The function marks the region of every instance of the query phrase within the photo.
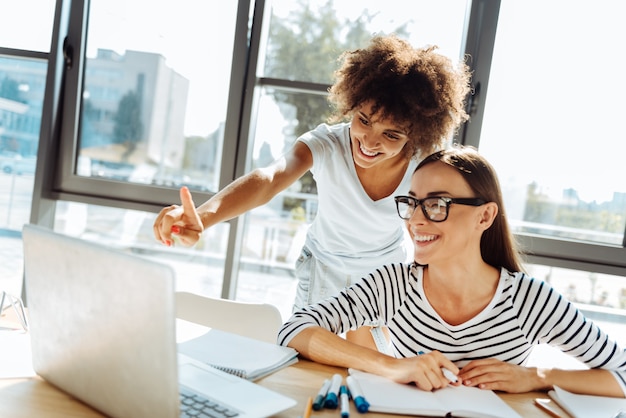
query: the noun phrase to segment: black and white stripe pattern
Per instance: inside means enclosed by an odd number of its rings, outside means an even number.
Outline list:
[[[452,326],[444,322],[425,299],[422,286],[423,268],[415,265],[397,264],[382,267],[336,296],[296,312],[278,333],[278,344],[286,345],[298,332],[307,327],[318,325],[337,334],[365,325],[380,323],[388,325],[395,357],[409,357],[421,352],[440,351],[460,367],[475,359],[492,358],[521,365],[526,361],[533,346],[542,343],[556,347],[590,367],[612,370],[626,395],[626,351],[620,347],[592,322],[586,319],[580,311],[545,282],[531,278],[521,272],[511,273],[503,269],[498,289],[492,302],[479,314],[463,324]]]

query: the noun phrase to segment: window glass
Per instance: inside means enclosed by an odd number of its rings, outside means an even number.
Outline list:
[[[27,59],[0,57],[0,252],[3,256],[0,265],[0,289],[16,295],[21,293],[23,251],[20,238],[23,225],[29,222],[30,217],[39,134],[41,123],[42,109],[47,63],[43,61]]]
[[[50,50],[56,0],[19,0],[17,1],[3,1],[1,4],[2,11],[0,14],[0,47],[7,48],[45,52],[49,52]]]
[[[548,282],[552,287],[571,301],[582,311],[587,318],[595,322],[607,333],[621,344],[626,347],[626,283],[623,277],[604,274],[539,265],[528,265],[528,271],[533,277]]]
[[[141,183],[178,187],[184,184],[195,190],[212,191],[217,189],[231,65],[237,2],[226,2],[217,9],[206,7],[204,0],[186,0],[174,3],[165,0],[149,1],[94,0],[90,2],[87,42],[87,51],[82,104],[78,174]]]
[[[220,224],[206,231],[199,242],[192,248],[180,247],[165,247],[154,239],[152,228],[155,215],[153,213],[63,201],[57,201],[54,231],[94,241],[153,260],[159,263],[164,263],[173,268],[177,276],[177,289],[220,298],[224,271],[224,255],[226,251],[226,240],[228,236],[228,223]]]
[[[515,231],[604,244],[622,245],[626,223],[626,167],[622,160],[624,145],[621,121],[626,110],[626,103],[618,98],[626,96],[626,85],[622,81],[621,50],[626,31],[621,18],[626,12],[626,3],[604,0],[592,2],[549,1],[534,0],[522,2],[502,2],[479,149],[494,163],[501,178],[508,214]]]
[[[437,45],[440,51],[456,61],[461,57],[466,8],[466,1],[441,2],[423,1],[360,2],[356,8],[354,3],[343,1],[304,1],[273,0],[264,56],[259,61],[259,76],[301,82],[331,84],[338,57],[344,51],[366,46],[373,33],[396,33],[416,46]],[[249,301],[267,301],[278,306],[284,317],[291,313],[296,290],[295,263],[300,253],[308,226],[317,213],[317,191],[315,182],[310,172],[266,205],[246,214],[242,252],[247,252],[246,263],[241,264],[238,278],[237,299]],[[325,92],[307,92],[300,88],[286,89],[265,85],[258,88],[256,126],[252,128],[252,151],[249,157],[249,168],[263,167],[278,157],[293,144],[297,137],[327,120],[330,111]],[[254,293],[246,290],[255,287],[264,289]]]
[[[383,3],[374,0],[360,1],[357,8],[353,2],[342,0],[319,0],[309,1],[273,0],[264,66],[259,66],[265,77],[330,84],[338,56],[345,50],[355,49],[364,46],[374,33],[396,33],[416,46],[437,45],[442,53],[456,60],[461,56],[461,45],[465,24],[466,0],[457,0],[444,2],[391,0]]]

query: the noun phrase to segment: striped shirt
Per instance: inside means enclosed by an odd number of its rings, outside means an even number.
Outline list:
[[[382,267],[335,296],[295,312],[279,331],[278,343],[286,346],[296,334],[307,327],[320,326],[338,335],[361,326],[383,324],[389,328],[393,350],[396,357],[409,357],[421,352],[438,350],[460,367],[475,359],[495,358],[505,362],[524,365],[534,345],[543,343],[556,347],[591,368],[607,369],[612,372],[626,395],[626,351],[622,348],[546,282],[534,279],[520,272],[512,273],[502,269],[498,287],[492,300],[482,312],[466,322],[458,325],[447,324],[430,305],[423,291],[423,267],[412,264],[395,264]]]

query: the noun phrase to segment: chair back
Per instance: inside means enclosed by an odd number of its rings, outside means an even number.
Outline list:
[[[176,310],[178,318],[205,326],[276,344],[277,334],[283,322],[279,311],[274,305],[263,303],[250,303],[209,297],[187,292],[176,292]]]

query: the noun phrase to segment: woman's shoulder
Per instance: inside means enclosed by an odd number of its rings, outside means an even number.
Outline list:
[[[349,123],[342,123],[330,125],[331,124],[322,123],[315,128],[302,135],[299,139],[300,140],[306,143],[315,143],[331,145],[336,145],[343,144],[349,136]]]
[[[398,281],[405,283],[414,282],[421,279],[423,271],[423,267],[413,262],[409,263],[405,262],[394,263],[386,264],[375,269],[370,275],[373,279],[380,278],[387,280]]]
[[[517,286],[522,285],[527,285],[537,281],[536,279],[524,272],[520,271],[510,271],[505,268],[501,268],[500,275],[501,280],[508,283],[513,284]]]
[[[519,302],[524,301],[535,301],[539,298],[544,299],[557,297],[558,293],[553,288],[551,284],[547,281],[533,277],[527,273],[518,271],[512,272],[502,268],[501,271],[501,278],[503,293],[509,294],[515,300]]]

